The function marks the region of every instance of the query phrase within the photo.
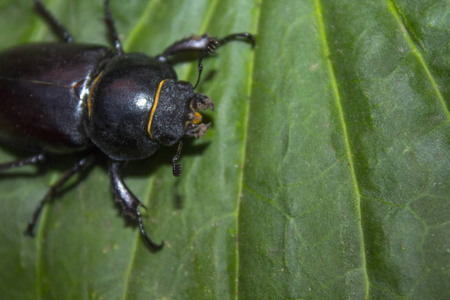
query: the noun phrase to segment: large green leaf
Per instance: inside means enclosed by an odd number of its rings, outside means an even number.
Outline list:
[[[246,43],[231,43],[218,51],[218,55],[204,61],[205,75],[199,90],[213,97],[217,112],[207,114],[214,124],[205,137],[187,146],[183,157],[184,175],[179,180],[171,177],[169,158],[176,149],[167,149],[145,161],[129,163],[126,181],[149,209],[145,222],[149,233],[155,241],[166,240],[165,248],[155,254],[147,250],[136,227],[121,218],[119,209],[113,202],[105,166],[102,162],[44,209],[35,240],[21,235],[27,220],[45,191],[71,163],[71,157],[52,164],[45,174],[36,175],[35,166],[12,170],[1,175],[0,228],[0,299],[226,299],[230,298],[259,299],[303,298],[450,299],[450,190],[449,186],[450,8],[448,1],[425,0],[347,1],[313,0],[277,1],[219,0],[112,1],[112,10],[126,50],[156,54],[176,40],[194,33],[208,32],[216,36],[245,31],[257,33],[257,47],[253,50]],[[20,43],[56,39],[31,9],[31,0],[0,0],[0,48]],[[107,44],[100,0],[45,1],[80,42]],[[196,77],[196,63],[177,67],[180,78],[193,82]],[[5,149],[0,154],[0,161],[11,160],[24,154]]]

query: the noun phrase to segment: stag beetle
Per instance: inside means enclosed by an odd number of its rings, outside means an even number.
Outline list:
[[[90,150],[97,148],[109,159],[109,174],[115,201],[121,203],[123,214],[137,220],[142,236],[152,250],[160,249],[163,244],[154,243],[146,234],[139,209],[143,205],[122,180],[121,169],[126,161],[143,159],[153,155],[162,145],[171,146],[178,143],[177,151],[172,160],[174,177],[181,175],[181,166],[178,162],[182,146],[181,138],[185,136],[201,138],[211,124],[204,124],[199,110],[214,109],[213,103],[207,95],[193,92],[200,81],[202,70],[202,60],[220,46],[232,40],[242,39],[254,45],[255,41],[254,35],[247,33],[237,33],[218,39],[205,34],[179,40],[154,57],[141,53],[124,53],[109,7],[109,0],[104,1],[105,20],[113,47],[89,44],[77,44],[67,30],[46,8],[40,0],[34,0],[35,9],[65,43],[39,43],[22,45],[3,51],[0,56],[0,141],[10,146],[30,151],[34,155],[11,162],[0,164],[0,171],[26,165],[44,162],[52,155],[62,155],[77,152],[87,152],[86,156],[79,160],[54,183],[33,213],[25,232],[31,235],[43,208],[72,176],[94,164],[94,157]],[[170,59],[185,52],[199,52],[197,83],[193,86],[187,82],[177,80],[177,76]]]

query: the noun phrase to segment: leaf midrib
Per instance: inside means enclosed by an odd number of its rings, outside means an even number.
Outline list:
[[[315,0],[315,9],[317,20],[318,20],[320,36],[323,41],[323,49],[329,75],[337,108],[338,108],[339,120],[341,124],[348,163],[350,168],[351,176],[356,198],[356,206],[358,217],[358,229],[361,248],[360,254],[361,256],[361,263],[364,274],[365,288],[365,299],[369,299],[370,295],[368,271],[367,269],[366,250],[363,227],[363,220],[361,210],[361,195],[355,169],[354,162],[352,158],[352,151],[349,140],[349,136],[346,124],[345,116],[343,110],[341,98],[337,82],[335,71],[332,64],[328,38],[326,32],[323,17],[321,2],[320,0]]]
[[[246,107],[243,130],[244,134],[243,138],[241,160],[241,165],[245,165],[245,160],[247,152],[248,146],[249,118],[253,91],[254,77],[256,56],[255,49],[252,50],[248,64],[248,71],[247,94],[248,104]],[[244,178],[245,166],[241,172],[238,181],[239,186],[238,189],[235,214],[236,222],[235,235],[235,260],[236,258],[235,267],[235,289],[234,294],[236,300],[239,299],[239,274],[240,270],[239,265],[240,261],[239,236],[239,219],[242,195],[244,186]],[[261,0],[258,5],[254,16],[254,23],[253,34],[258,35],[259,30],[261,23],[261,11],[265,1]]]

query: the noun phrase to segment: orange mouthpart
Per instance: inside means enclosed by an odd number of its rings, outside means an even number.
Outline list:
[[[192,122],[194,124],[200,124],[202,121],[202,115],[200,113],[196,112],[195,111],[195,115],[194,118]]]

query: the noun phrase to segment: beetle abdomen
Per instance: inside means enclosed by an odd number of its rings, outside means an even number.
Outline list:
[[[85,127],[85,121],[87,117],[87,110],[85,99],[88,95],[90,79],[102,70],[102,62],[114,55],[110,50],[102,46],[62,44],[48,44],[25,45],[10,49],[0,54],[0,140],[27,150],[57,153],[65,153],[80,150],[90,145],[90,140]]]

